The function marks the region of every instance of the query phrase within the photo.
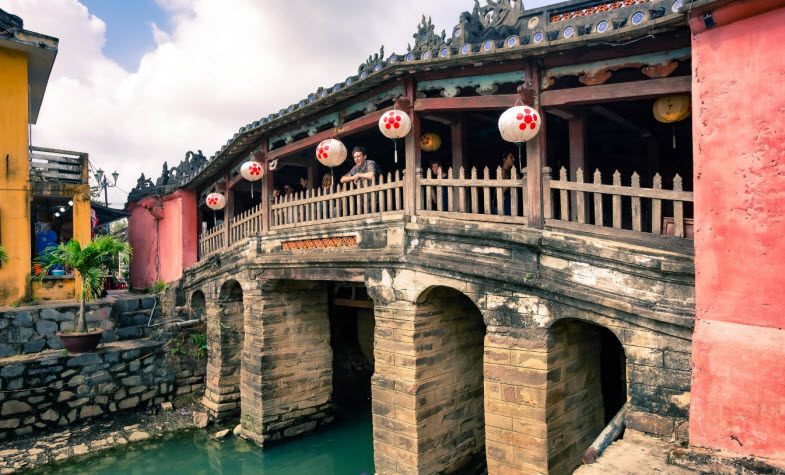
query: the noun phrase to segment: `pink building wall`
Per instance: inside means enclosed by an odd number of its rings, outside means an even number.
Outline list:
[[[785,9],[782,0],[734,3],[712,13],[717,25],[706,31],[701,15],[693,19],[693,97],[696,282],[696,326],[693,338],[693,368],[689,442],[694,446],[713,448],[785,461],[785,228],[785,53]]]
[[[196,193],[191,190],[180,190],[163,198],[149,197],[137,202],[128,203],[128,211],[132,214],[129,218],[129,242],[134,251],[134,255],[130,265],[131,282],[134,288],[144,288],[154,285],[158,279],[168,283],[180,278],[184,269],[194,264],[197,260]]]

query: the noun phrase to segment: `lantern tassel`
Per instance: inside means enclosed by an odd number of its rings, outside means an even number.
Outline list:
[[[394,146],[395,144],[394,151],[394,161],[397,165],[398,160],[397,147],[397,139],[394,139]]]
[[[251,197],[253,200],[253,182],[250,182],[251,188]]]
[[[676,144],[675,127],[675,123],[672,127],[672,143],[673,149],[676,149]]]
[[[523,143],[521,142],[517,142],[516,144],[518,147],[519,157],[519,171],[521,171],[523,170],[522,165],[522,147]]]

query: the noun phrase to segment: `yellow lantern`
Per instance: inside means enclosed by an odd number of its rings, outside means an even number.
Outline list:
[[[432,152],[438,150],[441,144],[441,139],[437,134],[433,133],[428,133],[421,136],[421,150],[428,152]]]
[[[672,96],[662,97],[656,100],[653,106],[653,114],[657,121],[664,123],[673,123],[683,120],[689,116],[691,112],[691,105],[690,96]]]

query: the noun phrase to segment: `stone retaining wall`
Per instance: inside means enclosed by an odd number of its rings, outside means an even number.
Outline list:
[[[63,356],[60,351],[50,350],[32,355],[22,355],[0,359],[0,441],[28,434],[36,430],[57,425],[62,426],[120,411],[158,404],[171,399],[176,391],[174,372],[168,367],[163,342],[139,340],[107,344],[95,353]]]
[[[48,304],[26,307],[0,309],[0,358],[14,355],[35,353],[52,349],[57,350],[62,349],[59,338],[56,333],[74,330],[77,323],[79,304],[75,302],[64,304]],[[102,340],[106,343],[119,339],[133,339],[150,335],[145,329],[157,298],[153,296],[118,299],[100,299],[87,305],[85,318],[89,328],[100,328],[106,330]]]

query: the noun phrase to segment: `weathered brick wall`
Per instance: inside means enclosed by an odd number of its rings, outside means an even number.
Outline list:
[[[469,299],[454,290],[441,287],[430,292],[424,300],[407,310],[384,308],[376,310],[375,354],[376,370],[372,385],[376,467],[378,473],[434,473],[454,471],[483,457],[485,437],[484,432],[482,358],[484,326],[480,312]]]
[[[239,283],[235,281],[228,281],[222,288],[218,299],[207,303],[207,337],[208,355],[206,385],[204,404],[214,419],[222,419],[237,414],[240,410],[240,373],[244,336],[244,314],[243,293]]]
[[[107,344],[95,353],[64,355],[59,351],[51,350],[37,354],[0,358],[0,441],[21,436],[46,427],[67,425],[120,411],[157,404],[172,398],[175,390],[174,377],[166,362],[166,355],[161,342],[135,341]]]
[[[601,377],[601,363],[602,341],[599,328],[576,321],[566,321],[555,324],[552,328],[548,343],[548,378],[546,394],[546,420],[548,427],[548,474],[570,474],[582,463],[581,458],[586,449],[605,427],[605,418]]]
[[[302,434],[332,421],[332,354],[326,285],[320,283],[288,281],[273,281],[262,286],[260,290],[247,293],[245,327],[246,343],[242,352],[242,414],[241,419],[244,435],[261,444]]]
[[[489,325],[485,341],[484,363],[486,440],[488,470],[489,474],[510,473],[547,473],[548,449],[548,429],[546,421],[546,394],[548,375],[547,330],[528,330]]]

